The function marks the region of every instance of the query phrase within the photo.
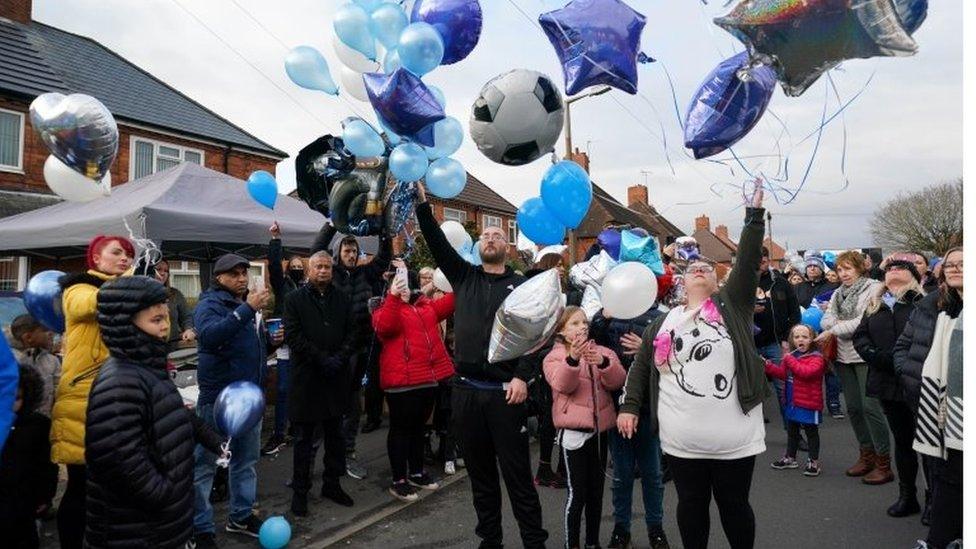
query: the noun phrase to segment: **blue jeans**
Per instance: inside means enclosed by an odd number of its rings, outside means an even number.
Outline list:
[[[238,437],[231,439],[230,446],[232,457],[229,467],[229,488],[230,506],[229,519],[237,522],[242,521],[252,514],[252,509],[256,496],[257,476],[255,466],[259,458],[261,421],[251,430]],[[213,510],[209,499],[216,467],[217,456],[198,444],[195,449],[194,482],[194,532],[199,533],[211,533],[215,531],[213,520]],[[196,409],[197,415],[214,428],[213,404],[205,404]]]
[[[288,417],[287,412],[287,402],[290,385],[290,360],[286,359],[277,359],[277,382],[273,436],[284,436]]]
[[[829,412],[841,411],[840,399],[841,387],[840,377],[831,369],[825,373],[826,394],[827,404]]]
[[[775,342],[761,347],[757,347],[757,351],[762,357],[780,365],[782,361],[782,349],[779,342]],[[772,386],[773,385],[783,424],[783,428],[786,429],[788,424],[785,415],[785,408],[783,400],[784,388],[784,382],[778,379],[771,379]]]
[[[609,432],[610,451],[613,461],[612,498],[615,525],[619,525],[629,531],[631,524],[632,506],[635,466],[640,468],[641,476],[641,490],[646,524],[650,528],[659,528],[663,521],[663,507],[664,487],[662,481],[660,439],[651,433],[650,419],[648,413],[642,412],[639,417],[636,435],[631,439],[624,439],[615,428]]]

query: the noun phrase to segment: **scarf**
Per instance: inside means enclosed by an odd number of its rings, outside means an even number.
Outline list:
[[[917,424],[913,448],[920,453],[946,460],[948,449],[963,451],[963,446],[962,339],[962,317],[953,318],[941,311],[938,316],[929,352],[923,364]]]
[[[834,292],[838,295],[838,299],[832,301],[831,307],[839,320],[850,320],[860,316],[862,311],[858,311],[858,306],[860,295],[870,287],[871,279],[864,277],[860,277],[855,283],[850,286],[842,286]]]

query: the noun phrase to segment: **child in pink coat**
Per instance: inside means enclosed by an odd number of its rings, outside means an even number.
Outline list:
[[[556,342],[551,352],[546,356],[543,367],[545,376],[553,391],[553,424],[559,431],[557,435],[564,454],[567,472],[568,492],[565,510],[566,547],[579,547],[582,513],[586,509],[586,546],[599,545],[599,528],[601,516],[607,454],[607,437],[601,434],[615,426],[616,414],[611,392],[621,388],[625,381],[626,373],[613,350],[598,345],[588,338],[588,321],[582,309],[572,306],[566,308],[557,325]]]

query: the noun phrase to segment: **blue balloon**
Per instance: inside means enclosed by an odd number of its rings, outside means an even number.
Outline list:
[[[399,55],[396,49],[391,49],[386,52],[383,62],[383,72],[386,74],[391,74],[401,67]]]
[[[284,517],[280,516],[274,516],[265,520],[261,526],[259,532],[259,542],[263,549],[281,549],[287,546],[290,540],[292,532],[290,525]]]
[[[899,19],[907,32],[912,35],[921,25],[927,16],[928,0],[892,0]]]
[[[369,27],[374,37],[386,48],[392,48],[396,46],[399,40],[400,35],[409,23],[408,18],[402,7],[397,4],[391,3],[385,3],[378,6],[370,15]]]
[[[834,269],[836,265],[836,253],[829,251],[825,251],[822,255],[824,262],[830,269]]]
[[[585,170],[576,162],[564,160],[553,165],[546,171],[541,184],[541,197],[548,210],[554,214],[559,221],[569,229],[576,229],[586,216],[589,210],[592,198],[592,187],[590,179]]]
[[[645,17],[620,0],[573,0],[562,8],[540,15],[539,22],[559,57],[563,70],[567,95],[574,95],[586,88],[597,85],[608,85],[634,95],[637,91],[637,65],[639,53],[641,34],[646,22]]]
[[[13,354],[5,337],[0,337],[0,451],[2,451],[16,417],[12,409],[18,388],[19,382],[19,365]]]
[[[436,98],[438,102],[442,108],[446,108],[446,98],[442,90],[436,86],[428,85],[428,88],[430,91]]]
[[[404,29],[399,38],[397,49],[400,62],[404,68],[419,76],[423,76],[441,64],[444,54],[444,45],[441,37],[434,27],[426,23],[420,22],[411,24]]]
[[[427,190],[437,197],[445,199],[454,198],[462,192],[466,184],[467,173],[462,164],[453,158],[441,158],[431,163],[426,173],[425,180]]]
[[[480,254],[480,242],[475,242],[462,256],[466,261],[474,266],[478,266],[482,265],[482,262]]]
[[[650,268],[655,275],[662,277],[665,273],[664,266],[657,240],[642,230],[631,229],[621,233],[621,237],[619,253],[619,259],[621,263],[630,261],[639,262]]]
[[[379,74],[364,74],[363,78],[371,104],[385,126],[402,137],[408,138],[426,146],[434,146],[433,125],[446,117],[443,108],[437,101],[435,96],[417,76],[401,68],[389,75]]]
[[[533,197],[524,202],[518,210],[516,217],[518,226],[529,239],[536,244],[544,246],[562,243],[565,235],[565,227],[546,207],[541,197]]]
[[[63,333],[65,329],[65,321],[62,311],[62,289],[57,280],[66,273],[56,270],[47,270],[38,273],[29,280],[23,295],[24,304],[29,313],[46,328],[57,333]]]
[[[767,65],[751,66],[748,54],[743,52],[721,62],[706,78],[697,91],[689,106],[685,117],[684,144],[693,151],[695,158],[702,158],[714,155],[728,148],[745,136],[756,124],[764,113],[774,92],[777,80],[775,70]]]
[[[597,239],[600,247],[606,251],[615,261],[619,261],[621,249],[622,236],[619,230],[612,229],[605,229],[598,235]]]
[[[441,36],[445,49],[442,64],[446,65],[453,64],[467,57],[478,43],[482,27],[482,11],[478,0],[416,0],[411,11],[411,22],[425,22],[431,24]]]
[[[386,145],[380,135],[366,122],[361,119],[355,119],[346,124],[344,128],[342,137],[345,148],[354,155],[365,157],[375,157],[382,156],[386,150]]]
[[[801,322],[810,326],[817,332],[821,332],[821,321],[824,313],[816,306],[812,306],[802,311]]]
[[[380,127],[383,131],[383,135],[390,144],[394,146],[401,142],[401,137],[391,130],[384,124],[382,120],[379,120],[378,123]]]
[[[300,46],[291,50],[287,55],[285,61],[285,68],[289,77],[296,85],[308,89],[322,91],[332,95],[338,95],[339,91],[330,73],[327,61],[317,49],[307,46]]]
[[[462,126],[458,120],[452,117],[447,117],[434,125],[434,146],[425,149],[429,159],[433,160],[447,157],[455,153],[460,147],[463,141],[464,131]]]
[[[405,182],[411,182],[419,180],[424,177],[427,171],[429,163],[426,153],[423,148],[418,145],[411,143],[406,143],[397,146],[392,152],[389,157],[389,168],[390,172],[397,180]]]
[[[270,173],[260,170],[252,173],[247,181],[247,190],[250,195],[255,201],[269,209],[273,210],[278,196],[277,183],[274,177]]]
[[[263,393],[257,385],[248,381],[236,381],[225,387],[218,395],[214,405],[214,420],[217,427],[220,432],[230,437],[237,437],[253,428],[262,419],[265,403]]]
[[[376,60],[376,50],[373,36],[369,30],[370,16],[362,6],[348,2],[337,9],[334,16],[333,23],[336,34],[344,44],[361,53],[371,60]]]

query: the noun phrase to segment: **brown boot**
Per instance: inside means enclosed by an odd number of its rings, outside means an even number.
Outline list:
[[[873,470],[875,466],[875,459],[876,455],[873,449],[861,448],[858,461],[850,468],[846,472],[846,476],[857,477],[864,476]]]
[[[890,455],[879,455],[875,456],[875,469],[862,478],[863,483],[871,485],[879,485],[894,481],[894,475],[891,469]]]

